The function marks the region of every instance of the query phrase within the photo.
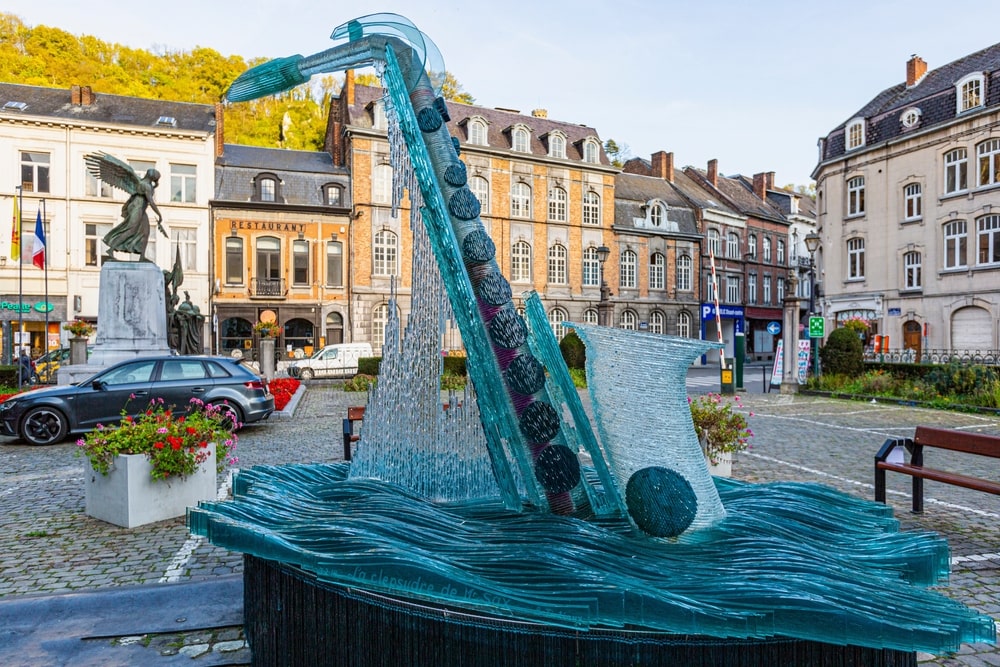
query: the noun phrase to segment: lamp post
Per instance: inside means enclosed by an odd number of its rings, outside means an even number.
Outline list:
[[[611,326],[613,306],[609,299],[610,295],[610,291],[604,277],[604,265],[610,254],[610,249],[606,246],[602,245],[596,249],[600,270],[600,297],[598,307],[598,324],[602,326]]]
[[[821,238],[816,232],[811,232],[803,239],[810,256],[809,277],[809,285],[810,289],[808,313],[811,319],[815,309],[815,253],[819,248],[821,244]],[[813,338],[810,331],[810,346],[812,350],[813,358],[813,374],[818,377],[820,373],[819,359],[818,354],[818,340]]]

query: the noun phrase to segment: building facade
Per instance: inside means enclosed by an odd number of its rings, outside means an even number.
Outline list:
[[[889,337],[889,349],[904,350],[915,360],[932,350],[997,350],[1000,315],[1000,43],[928,72],[927,64],[915,55],[906,65],[906,80],[881,92],[849,119],[819,141],[820,161],[813,174],[817,184],[817,214],[822,243],[819,265],[823,278],[823,303],[828,329],[853,316],[870,321],[870,333]]]
[[[162,175],[154,197],[163,216],[166,238],[157,229],[155,216],[150,211],[151,227],[145,258],[163,267],[171,268],[178,253],[184,272],[183,288],[203,313],[208,311],[208,202],[213,190],[215,111],[212,106],[99,94],[86,86],[74,86],[68,90],[0,83],[0,193],[5,232],[0,237],[0,298],[1,348],[8,359],[15,337],[29,347],[33,356],[69,343],[61,325],[74,317],[97,322],[100,269],[108,254],[102,236],[121,220],[121,208],[128,195],[88,174],[83,155],[103,151],[126,162],[140,174],[153,167]],[[46,271],[32,265],[31,237],[40,214],[46,239]],[[21,263],[12,260],[10,227],[16,199],[21,204],[22,234]]]

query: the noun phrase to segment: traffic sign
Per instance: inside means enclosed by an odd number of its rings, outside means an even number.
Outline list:
[[[819,316],[810,316],[809,321],[809,338],[822,338],[824,335],[824,318]]]
[[[766,328],[767,332],[773,335],[780,334],[781,330],[781,326],[780,322],[776,321],[772,321],[768,323]]]

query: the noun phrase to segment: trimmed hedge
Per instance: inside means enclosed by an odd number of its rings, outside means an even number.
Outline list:
[[[563,337],[559,343],[560,350],[563,358],[566,364],[569,369],[585,369],[586,363],[586,350],[584,344],[575,330],[571,330]]]
[[[363,375],[376,376],[379,374],[379,370],[382,359],[381,357],[363,357],[358,359],[358,373]]]

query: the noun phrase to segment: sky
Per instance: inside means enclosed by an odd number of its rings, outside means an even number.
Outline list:
[[[447,68],[479,105],[521,110],[546,109],[551,119],[593,127],[601,139],[627,146],[630,156],[647,158],[659,150],[674,152],[675,164],[703,168],[715,158],[723,175],[775,172],[776,185],[808,185],[817,162],[817,140],[845,121],[881,91],[904,81],[906,60],[916,53],[934,69],[1000,41],[1000,3],[977,0],[851,0],[815,2],[811,0],[683,0],[510,0],[489,2],[441,0],[386,0],[376,3],[298,0],[172,0],[168,3],[104,0],[97,4],[79,0],[5,0],[0,11],[17,15],[30,26],[47,25],[142,49],[187,51],[199,46],[246,58],[309,55],[330,47],[329,34],[340,24],[368,13],[395,12],[408,18],[438,46]]]

